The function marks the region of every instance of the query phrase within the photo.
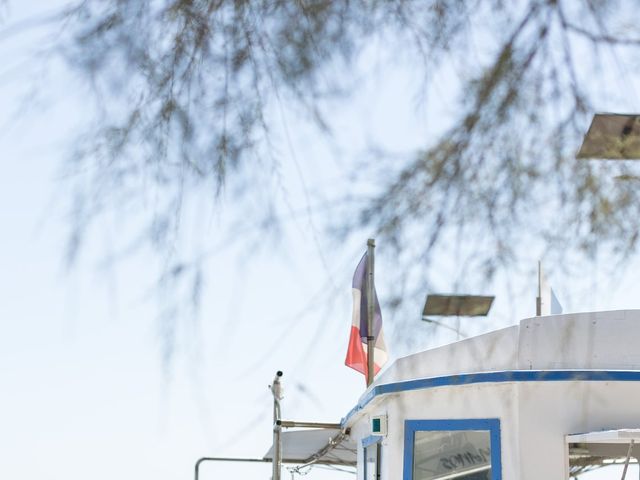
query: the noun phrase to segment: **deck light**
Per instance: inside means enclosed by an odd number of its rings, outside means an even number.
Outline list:
[[[582,159],[640,160],[640,115],[628,114],[599,113],[594,116],[576,158]]]

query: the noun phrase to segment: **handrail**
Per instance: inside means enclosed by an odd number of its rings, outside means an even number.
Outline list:
[[[195,480],[199,480],[199,470],[200,464],[206,461],[231,462],[236,462],[259,463],[271,463],[272,459],[256,458],[245,458],[223,457],[201,457],[195,464]]]

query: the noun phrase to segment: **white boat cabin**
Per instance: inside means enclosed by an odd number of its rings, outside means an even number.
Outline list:
[[[635,462],[640,451],[640,420],[640,309],[537,317],[522,320],[519,324],[398,359],[379,375],[335,430],[285,432],[283,440],[284,461],[292,460],[340,465],[356,465],[358,480],[443,480],[448,479],[481,480],[566,480],[592,469],[615,463]],[[314,442],[307,443],[308,432],[315,432]]]

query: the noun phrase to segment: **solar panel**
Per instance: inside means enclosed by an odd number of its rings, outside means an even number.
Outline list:
[[[640,115],[601,113],[595,115],[584,139],[576,158],[581,159],[604,159],[623,160],[640,159]]]
[[[486,316],[491,308],[495,296],[469,295],[452,295],[430,294],[427,297],[423,312],[423,316]]]

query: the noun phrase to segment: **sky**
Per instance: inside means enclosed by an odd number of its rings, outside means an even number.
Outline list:
[[[284,371],[283,417],[296,420],[337,422],[350,410],[364,390],[363,376],[343,366],[351,319],[351,275],[366,245],[366,234],[337,247],[321,234],[313,217],[300,216],[287,223],[279,249],[269,245],[249,255],[243,241],[229,241],[205,263],[208,273],[203,305],[196,318],[180,318],[176,350],[170,362],[164,362],[158,297],[154,288],[156,258],[146,250],[114,265],[104,259],[120,245],[133,220],[110,216],[97,225],[78,262],[70,268],[65,262],[69,225],[67,206],[72,186],[61,169],[75,131],[90,118],[89,89],[54,62],[46,72],[31,54],[43,39],[38,28],[0,42],[0,222],[2,234],[0,262],[0,478],[58,480],[133,478],[177,479],[191,477],[195,460],[206,455],[261,457],[271,445],[271,400],[268,387],[276,370]],[[419,148],[425,129],[432,132],[442,127],[429,120],[447,112],[447,105],[436,105],[428,115],[416,110],[410,92],[417,82],[408,71],[387,71],[374,65],[373,54],[362,60],[371,77],[349,106],[335,116],[342,156],[360,156],[371,136],[393,150]],[[293,128],[283,173],[292,204],[306,207],[295,163],[305,158],[304,181],[314,189],[333,189],[337,178],[346,181],[341,159],[325,160],[337,152],[305,126]],[[635,261],[619,278],[606,278],[596,264],[583,279],[555,278],[558,294],[566,312],[637,307]],[[509,325],[534,314],[535,278],[518,278],[510,291],[499,278],[495,285],[496,303],[489,319],[465,328],[478,332]],[[415,316],[417,346],[401,344],[389,323],[388,343],[393,358],[455,339],[448,330],[433,332]],[[224,239],[233,233],[228,224],[234,210],[215,215],[203,200],[204,221],[193,217],[195,235]],[[270,465],[236,467],[204,465],[201,478],[270,478]],[[10,2],[9,17],[12,22],[53,9],[52,2]],[[382,263],[377,271],[378,294],[385,296],[385,274],[392,266]],[[307,479],[352,478],[317,469]],[[282,120],[297,126],[295,117]]]

